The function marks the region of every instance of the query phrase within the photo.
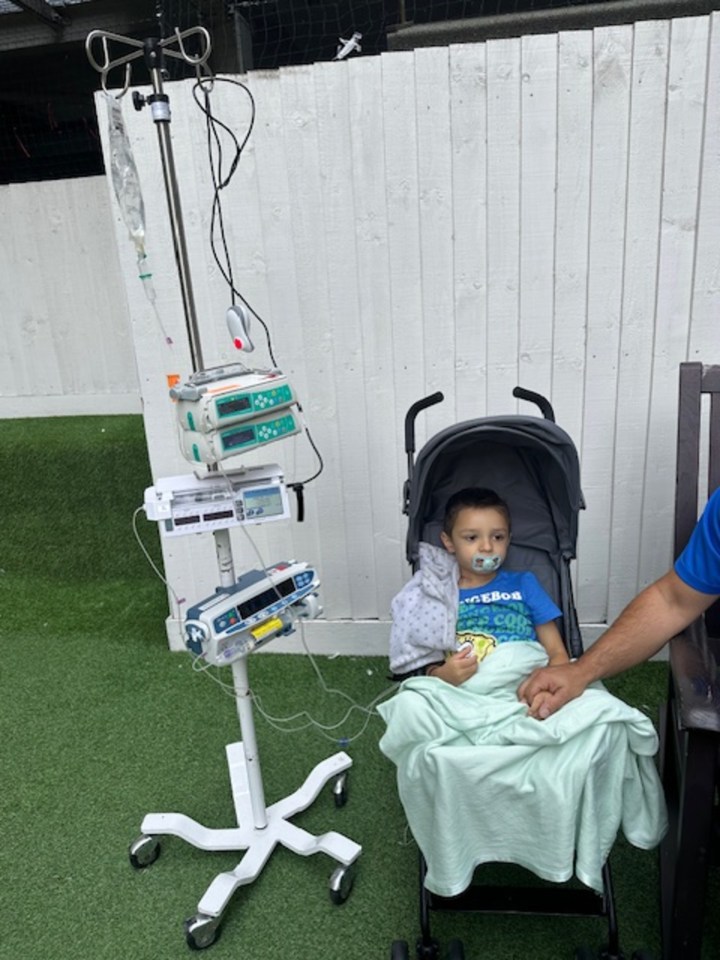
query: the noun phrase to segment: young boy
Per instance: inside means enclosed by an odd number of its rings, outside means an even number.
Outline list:
[[[554,621],[561,613],[532,573],[500,570],[510,543],[510,515],[506,504],[494,491],[481,488],[467,488],[453,495],[446,505],[441,538],[445,551],[426,543],[420,543],[420,568],[392,602],[393,623],[390,642],[390,667],[394,674],[424,673],[458,686],[475,673],[478,664],[500,644],[518,640],[542,643],[553,666],[569,661],[560,633]]]

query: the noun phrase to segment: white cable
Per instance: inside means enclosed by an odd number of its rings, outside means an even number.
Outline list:
[[[313,727],[323,736],[335,744],[348,745],[364,734],[372,718],[379,717],[376,707],[379,702],[396,690],[395,686],[388,687],[371,700],[366,706],[359,704],[346,692],[328,686],[316,661],[307,644],[304,629],[304,622],[301,618],[299,622],[301,642],[323,691],[329,695],[339,696],[349,702],[350,706],[340,720],[331,724],[324,724],[316,720],[305,710],[289,716],[274,717],[264,709],[260,697],[251,690],[250,695],[258,711],[270,726],[282,733],[294,733]],[[140,506],[133,512],[132,525],[136,540],[150,566],[172,595],[178,608],[178,615],[182,603],[174,590],[155,563],[140,538],[136,522],[137,515],[144,509]],[[210,669],[212,664],[204,663],[200,657],[192,657],[191,666],[193,672],[206,674],[228,695],[236,699],[236,691],[232,685],[222,680]],[[355,710],[366,715],[360,730],[352,736],[335,738],[328,733],[345,725]],[[242,529],[250,544],[262,569],[266,571],[267,565],[257,545],[244,524]],[[232,490],[231,480],[219,463],[219,471]],[[303,720],[299,725],[288,727],[279,724],[292,724]],[[268,577],[279,598],[282,597]]]
[[[180,609],[182,602],[173,588],[155,563],[141,539],[137,527],[136,519],[139,513],[144,511],[144,507],[138,507],[134,512],[132,518],[132,527],[137,542],[147,561],[152,569],[171,594],[178,608],[178,618],[180,614]]]

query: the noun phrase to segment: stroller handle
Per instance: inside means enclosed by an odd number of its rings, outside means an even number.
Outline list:
[[[544,418],[554,423],[555,421],[555,416],[553,408],[550,402],[542,395],[519,386],[513,388],[513,397],[525,400],[535,403],[539,408]]]
[[[403,513],[407,515],[409,510],[410,485],[413,476],[415,443],[415,420],[417,416],[423,409],[444,401],[444,394],[439,391],[413,403],[408,410],[405,419],[405,449],[407,456],[407,462],[408,474],[403,486]]]
[[[444,394],[439,391],[413,403],[408,410],[405,419],[405,450],[407,454],[412,454],[415,450],[415,432],[414,428],[416,416],[424,409],[435,404],[444,401]]]

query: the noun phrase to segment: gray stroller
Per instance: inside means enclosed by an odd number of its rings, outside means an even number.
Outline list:
[[[412,404],[405,418],[405,448],[408,458],[408,478],[404,487],[404,513],[408,516],[407,557],[414,573],[418,565],[420,540],[439,546],[444,504],[455,491],[472,486],[492,487],[508,504],[513,521],[513,537],[505,564],[510,568],[532,571],[563,613],[558,625],[571,658],[584,651],[572,594],[570,563],[575,557],[579,510],[584,508],[576,449],[570,437],[556,424],[551,405],[543,396],[516,386],[513,396],[536,403],[543,417],[512,415],[466,421],[445,429],[430,439],[415,458],[415,421],[420,411],[443,400],[440,392]],[[474,882],[460,895],[449,898],[438,896],[425,888],[427,865],[421,852],[419,877],[420,933],[415,949],[416,960],[438,960],[441,948],[430,932],[430,911],[440,910],[606,917],[607,921],[607,945],[599,952],[578,947],[574,960],[625,960],[620,950],[610,863],[603,865],[603,892],[601,896],[589,889],[574,889],[563,886],[490,886]],[[408,960],[410,955],[408,941],[395,940],[391,949],[391,960]],[[444,955],[450,960],[465,960],[462,941],[450,940]],[[633,953],[633,960],[649,960],[643,951]],[[393,677],[402,681],[412,674]]]

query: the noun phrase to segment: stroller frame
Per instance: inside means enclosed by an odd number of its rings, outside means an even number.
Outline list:
[[[420,935],[416,942],[416,960],[439,960],[440,944],[431,936],[431,911],[447,911],[513,914],[604,917],[607,921],[607,943],[598,952],[582,947],[576,949],[575,960],[625,960],[620,947],[613,883],[609,860],[602,866],[603,889],[602,896],[589,889],[569,889],[562,886],[549,887],[486,885],[471,885],[459,895],[448,898],[434,894],[425,887],[427,867],[423,854],[419,850],[419,903]],[[442,401],[444,397],[440,391],[413,403],[405,416],[405,450],[408,460],[408,476],[403,488],[403,513],[410,517],[406,552],[414,572],[417,564],[417,542],[422,528],[412,514],[416,505],[415,420],[421,411]],[[571,657],[578,657],[584,651],[572,595],[570,562],[575,556],[576,525],[571,524],[568,531],[557,531],[560,542],[561,556],[556,593],[560,594],[562,617],[562,634]],[[556,425],[551,403],[541,395],[518,386],[513,391],[513,396],[537,404],[543,417],[531,419],[552,424],[550,429],[566,439],[577,464],[577,457],[571,440]],[[410,960],[408,941],[395,940],[391,948],[391,960]],[[464,945],[455,938],[448,943],[447,960],[464,960]],[[521,422],[526,426],[531,418],[505,417],[470,422],[464,425]],[[423,447],[423,452],[447,435],[456,427],[435,436]],[[585,507],[579,487],[579,466],[575,506],[577,510]],[[632,960],[651,960],[643,950],[632,954]],[[400,681],[414,674],[410,673],[393,677]]]

